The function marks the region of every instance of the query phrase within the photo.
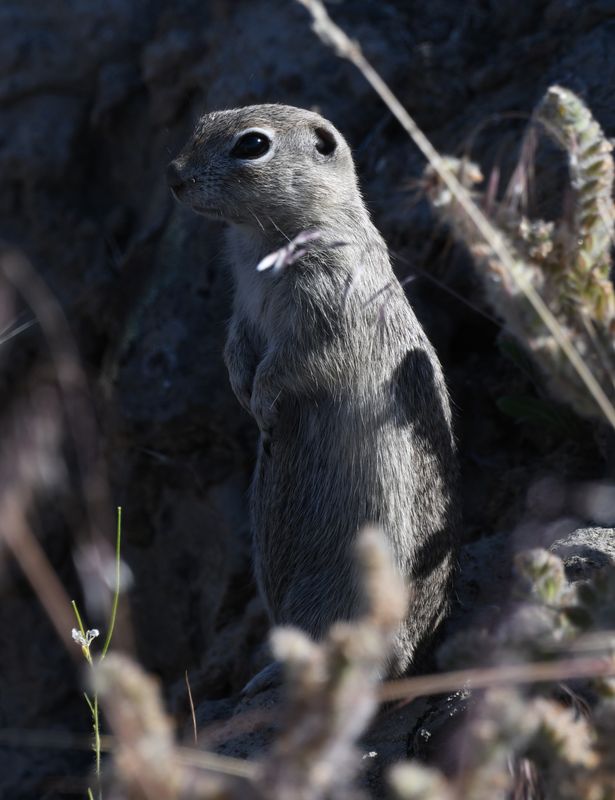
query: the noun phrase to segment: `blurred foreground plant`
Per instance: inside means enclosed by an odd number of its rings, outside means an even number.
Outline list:
[[[379,705],[377,689],[398,624],[406,612],[407,597],[403,584],[391,562],[384,538],[378,531],[366,530],[360,537],[358,553],[364,576],[367,605],[366,615],[353,623],[335,624],[322,643],[315,643],[297,629],[281,628],[274,631],[273,644],[276,657],[283,663],[286,675],[285,699],[280,716],[280,728],[266,758],[255,764],[174,747],[170,721],[165,716],[156,686],[136,664],[115,654],[95,666],[95,685],[115,737],[113,798],[160,800],[170,798],[269,798],[277,800],[318,800],[361,796],[354,782],[362,761],[354,745]]]
[[[558,557],[540,549],[517,555],[514,601],[511,611],[494,630],[469,630],[451,638],[440,654],[445,667],[468,664],[468,652],[476,661],[490,658],[501,678],[480,696],[482,670],[474,670],[472,712],[457,743],[453,736],[449,746],[460,749],[459,769],[447,777],[436,769],[413,761],[396,765],[390,775],[392,788],[400,800],[608,800],[615,797],[615,758],[612,753],[612,737],[615,730],[615,681],[603,675],[615,675],[615,638],[603,629],[606,620],[615,618],[615,569],[609,567],[590,580],[571,586]],[[278,728],[267,754],[257,761],[241,761],[175,745],[171,722],[164,713],[157,685],[133,661],[113,654],[95,668],[96,686],[115,738],[110,800],[209,800],[215,798],[251,800],[337,800],[364,797],[356,782],[361,762],[355,745],[375,712],[379,696],[378,678],[384,668],[393,633],[406,608],[406,595],[389,563],[383,540],[372,530],[361,537],[360,548],[370,610],[360,621],[335,625],[323,642],[317,644],[295,629],[277,629],[273,634],[274,651],[286,669],[286,686],[278,717]],[[569,685],[546,682],[535,658],[543,665],[574,664],[591,662],[573,656],[589,651],[594,653],[589,678]],[[439,676],[425,677],[406,680],[409,697],[436,691]],[[521,662],[528,673],[524,689],[507,678],[507,665]],[[413,694],[412,685],[424,687]]]
[[[510,685],[491,689],[483,695],[474,717],[465,728],[460,772],[449,784],[451,796],[479,800],[507,800],[518,797],[546,800],[609,800],[615,797],[615,760],[612,754],[612,736],[615,729],[615,681],[597,676],[567,684],[528,684],[524,690]],[[581,652],[593,652],[598,660],[611,665],[611,674],[615,673],[615,634],[604,628],[615,619],[615,566],[609,566],[600,571],[590,580],[572,584],[567,581],[561,559],[548,551],[537,549],[518,553],[515,559],[516,577],[511,611],[493,631],[471,630],[457,634],[440,650],[440,662],[447,667],[467,662],[469,653],[483,660],[486,653],[497,663],[536,659],[555,660]],[[472,646],[480,636],[480,654]],[[522,765],[531,766],[530,770],[521,770]]]
[[[430,165],[424,172],[426,193],[437,213],[469,250],[482,277],[489,302],[504,321],[507,328],[535,360],[553,397],[568,404],[579,414],[588,417],[598,416],[599,409],[580,377],[536,312],[525,300],[519,284],[529,283],[541,297],[554,315],[568,340],[572,342],[610,399],[615,398],[615,294],[610,280],[611,250],[615,236],[615,209],[612,198],[614,169],[611,144],[582,101],[570,91],[558,86],[551,86],[534,113],[534,125],[540,123],[549,136],[566,151],[573,195],[573,213],[555,222],[528,219],[520,208],[518,188],[524,186],[523,163],[515,171],[512,196],[497,201],[494,186],[477,189],[484,177],[476,164],[449,156],[445,164],[489,216],[515,257],[514,269],[521,281],[515,280],[494,250],[480,235],[457,200]],[[531,143],[536,131],[533,126],[525,139]]]

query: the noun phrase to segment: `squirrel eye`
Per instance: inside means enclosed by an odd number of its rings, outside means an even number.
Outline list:
[[[335,151],[337,144],[335,137],[328,129],[322,127],[318,127],[315,129],[316,141],[315,146],[317,151],[324,156],[329,156]]]
[[[230,155],[235,158],[242,159],[256,159],[268,152],[271,145],[271,141],[264,133],[256,131],[250,131],[241,136],[237,141],[231,151]]]

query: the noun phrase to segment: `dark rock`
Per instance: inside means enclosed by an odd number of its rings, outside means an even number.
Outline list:
[[[600,569],[610,566],[615,568],[615,528],[582,528],[555,542],[550,549],[563,560],[567,578],[571,581],[587,580]]]

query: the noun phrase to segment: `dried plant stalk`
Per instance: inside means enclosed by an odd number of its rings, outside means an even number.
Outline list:
[[[575,94],[561,86],[551,86],[535,112],[535,119],[544,124],[547,131],[567,152],[571,182],[575,195],[574,212],[571,229],[562,254],[560,275],[563,285],[562,290],[570,303],[615,335],[615,296],[610,278],[611,250],[615,236],[615,207],[612,200],[614,172],[611,144],[589,110]]]
[[[610,278],[610,253],[615,234],[615,213],[611,196],[613,185],[613,162],[610,145],[600,127],[580,100],[568,90],[555,86],[550,88],[535,112],[535,119],[543,123],[551,136],[566,149],[575,197],[572,222],[561,220],[556,223],[528,219],[509,203],[496,201],[478,189],[483,177],[477,164],[450,157],[446,159],[447,166],[472,195],[475,202],[489,207],[492,221],[499,229],[509,251],[515,255],[512,281],[510,268],[470,223],[464,210],[431,165],[425,171],[425,184],[427,195],[439,216],[449,225],[454,235],[468,248],[482,277],[488,301],[504,321],[508,329],[535,360],[553,397],[569,404],[580,416],[600,417],[600,411],[577,371],[563,354],[555,337],[544,327],[542,318],[524,300],[520,286],[528,283],[547,303],[568,340],[573,341],[577,350],[610,399],[615,399],[615,295]]]

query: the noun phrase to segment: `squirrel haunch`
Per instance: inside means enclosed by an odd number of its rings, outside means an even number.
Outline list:
[[[447,612],[453,575],[457,516],[457,471],[448,397],[439,361],[392,270],[385,243],[371,221],[361,196],[349,146],[332,124],[313,112],[284,105],[263,105],[210,113],[200,119],[191,141],[169,167],[168,180],[177,199],[203,214],[226,221],[228,252],[235,279],[234,309],[224,356],[237,400],[253,414],[262,432],[250,497],[257,583],[273,623],[296,625],[318,639],[335,621],[355,618],[361,613],[363,599],[353,551],[358,531],[366,524],[376,524],[384,530],[397,566],[411,587],[408,616],[399,630],[390,673],[401,674],[409,667]],[[309,241],[301,258],[278,269],[257,272],[260,260],[306,231],[316,231],[319,238]]]

